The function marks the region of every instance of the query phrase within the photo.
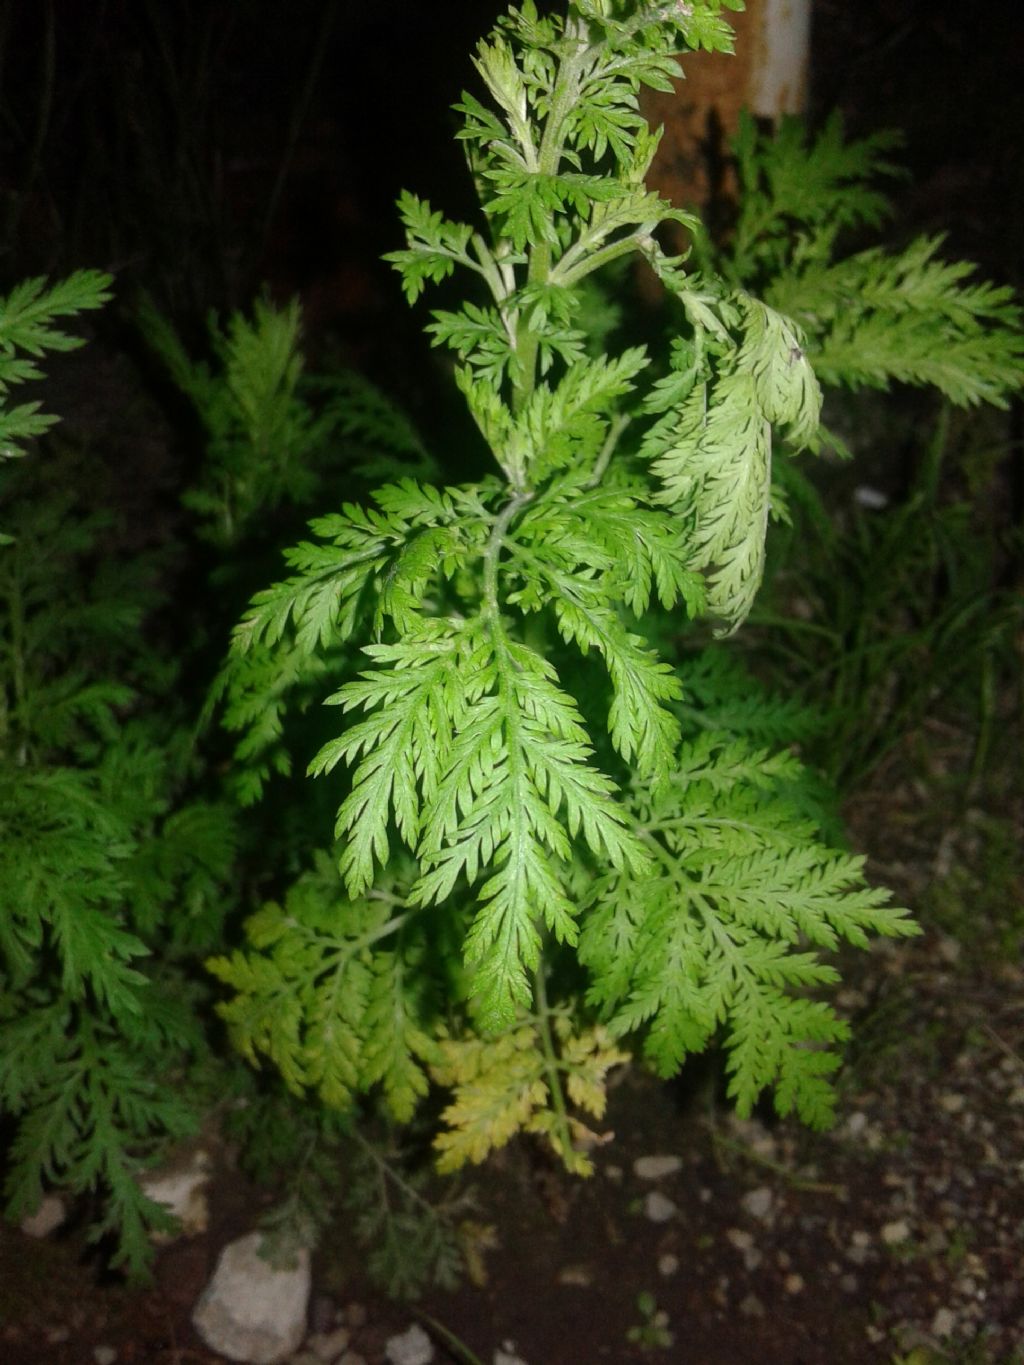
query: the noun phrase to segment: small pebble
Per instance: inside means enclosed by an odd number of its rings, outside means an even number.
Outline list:
[[[407,1331],[389,1338],[385,1345],[385,1354],[391,1365],[429,1365],[434,1356],[434,1347],[429,1337],[419,1324],[413,1324]]]
[[[57,1229],[65,1220],[67,1215],[63,1201],[57,1196],[48,1194],[44,1196],[35,1212],[23,1218],[19,1225],[21,1232],[34,1238],[44,1238]]]
[[[951,1337],[956,1327],[956,1319],[954,1314],[947,1306],[937,1310],[932,1321],[931,1330],[934,1335],[939,1338]]]
[[[572,1264],[564,1267],[558,1273],[557,1280],[560,1285],[586,1288],[592,1285],[594,1277],[591,1267],[581,1264]]]
[[[676,1255],[669,1253],[665,1253],[658,1258],[657,1265],[658,1273],[665,1278],[670,1277],[677,1273],[680,1264],[679,1259]]]
[[[942,1109],[949,1114],[956,1114],[961,1112],[965,1107],[967,1102],[966,1097],[962,1094],[951,1092],[947,1092],[940,1096],[939,1102]]]
[[[756,1270],[760,1267],[764,1259],[763,1254],[757,1247],[750,1247],[744,1254],[744,1264],[747,1271],[752,1272]]]
[[[347,1328],[341,1327],[333,1331],[314,1334],[307,1339],[307,1346],[320,1361],[327,1362],[333,1362],[347,1349],[350,1339],[350,1334]]]
[[[516,1354],[516,1343],[505,1339],[501,1344],[501,1350],[494,1351],[494,1365],[527,1365],[521,1356]]]
[[[960,942],[949,936],[943,935],[938,942],[938,951],[941,958],[948,964],[955,964],[959,959],[962,951]]]
[[[881,1241],[889,1246],[895,1246],[908,1240],[910,1236],[910,1228],[905,1220],[900,1219],[886,1224],[880,1230]]]
[[[116,1349],[109,1346],[101,1345],[94,1348],[93,1353],[93,1358],[97,1365],[114,1365],[118,1357],[118,1353]]]
[[[791,1295],[796,1295],[802,1293],[805,1287],[805,1282],[803,1278],[800,1274],[794,1272],[789,1274],[785,1278],[784,1285],[785,1292]]]
[[[614,1164],[610,1164],[604,1168],[604,1173],[607,1179],[615,1183],[621,1182],[623,1178],[623,1171],[622,1167]]]
[[[867,997],[860,991],[853,988],[846,987],[838,990],[835,997],[836,1003],[843,1011],[852,1011],[862,1008],[867,1002]]]
[[[773,1206],[774,1198],[772,1190],[767,1187],[761,1187],[747,1193],[741,1201],[743,1208],[753,1217],[761,1221],[765,1220],[769,1215]]]
[[[841,1276],[839,1283],[843,1291],[850,1294],[854,1294],[858,1292],[859,1288],[859,1281],[856,1275],[848,1273]]]
[[[761,1300],[755,1294],[748,1294],[743,1300],[739,1306],[739,1310],[742,1315],[746,1317],[765,1317],[765,1308]]]
[[[657,1223],[669,1222],[675,1215],[677,1211],[676,1205],[659,1191],[652,1191],[644,1198],[644,1213],[648,1220]]]
[[[753,1245],[753,1236],[749,1231],[732,1228],[727,1230],[725,1235],[728,1242],[739,1251],[744,1252],[748,1251]]]
[[[643,1180],[654,1181],[670,1177],[680,1172],[683,1164],[680,1157],[673,1155],[652,1155],[638,1158],[633,1162],[633,1171],[636,1177]]]
[[[886,493],[869,485],[859,485],[854,489],[853,498],[855,503],[866,510],[871,511],[879,511],[888,506],[889,499]]]

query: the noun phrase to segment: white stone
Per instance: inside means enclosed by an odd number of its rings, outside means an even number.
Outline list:
[[[885,1224],[881,1229],[880,1234],[882,1242],[889,1246],[894,1246],[907,1241],[910,1236],[910,1228],[905,1220],[900,1219]]]
[[[649,1181],[655,1181],[669,1177],[680,1172],[683,1164],[680,1157],[672,1155],[651,1155],[637,1158],[633,1164],[633,1172],[638,1179]]]
[[[495,1349],[493,1357],[493,1365],[528,1365],[519,1355],[514,1353],[514,1350],[502,1349]],[[507,1348],[511,1343],[504,1343]]]
[[[143,1193],[155,1202],[164,1205],[179,1222],[181,1236],[197,1236],[208,1229],[209,1213],[207,1194],[211,1165],[208,1153],[198,1148],[190,1157],[187,1164],[156,1169],[143,1175],[139,1181]],[[158,1244],[172,1240],[170,1234],[152,1233],[152,1240]]]
[[[938,952],[943,961],[949,964],[954,964],[959,961],[962,951],[962,945],[957,940],[943,934],[938,941]]]
[[[657,1265],[658,1273],[663,1277],[669,1278],[678,1272],[680,1263],[678,1256],[671,1253],[665,1253],[658,1258]]]
[[[385,1345],[385,1354],[391,1365],[429,1365],[434,1356],[434,1347],[429,1337],[422,1327],[414,1323],[406,1332],[389,1338]]]
[[[101,1345],[94,1348],[92,1354],[96,1365],[114,1365],[118,1357],[117,1349],[109,1346]]]
[[[747,1193],[741,1201],[743,1208],[753,1217],[761,1221],[767,1219],[773,1207],[774,1198],[772,1190],[767,1187],[760,1187]]]
[[[67,1215],[63,1200],[55,1195],[47,1194],[43,1198],[38,1208],[34,1213],[23,1218],[19,1226],[22,1233],[35,1238],[44,1238],[63,1224]]]
[[[745,1253],[752,1248],[754,1240],[752,1235],[749,1231],[732,1228],[726,1231],[725,1235],[730,1244],[738,1250]]]
[[[940,1339],[952,1336],[956,1327],[956,1316],[947,1306],[937,1310],[932,1321],[931,1328],[933,1334]]]
[[[659,1191],[652,1191],[644,1198],[644,1213],[647,1219],[655,1223],[664,1223],[670,1221],[675,1215],[677,1211],[676,1205],[668,1198]]]
[[[254,1365],[275,1365],[297,1350],[305,1334],[307,1308],[310,1291],[310,1252],[300,1249],[291,1268],[279,1268],[259,1254],[263,1239],[257,1231],[228,1244],[220,1254],[213,1276],[203,1292],[194,1311],[191,1321],[207,1345],[230,1359]]]
[[[854,501],[860,507],[866,510],[875,511],[884,509],[888,504],[889,498],[883,491],[868,485],[858,485],[854,491]]]

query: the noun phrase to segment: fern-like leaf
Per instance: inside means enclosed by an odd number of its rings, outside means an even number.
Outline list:
[[[638,787],[634,808],[656,863],[655,875],[645,880],[609,873],[597,883],[580,943],[580,957],[593,970],[592,1001],[607,1012],[617,1032],[646,1029],[646,1054],[664,1075],[674,1072],[688,1053],[702,1051],[721,1026],[730,1055],[731,1092],[745,1114],[765,1087],[775,1086],[780,1113],[794,1108],[813,1126],[825,1124],[833,1101],[825,1079],[836,1063],[817,1049],[845,1038],[845,1028],[824,1004],[805,999],[804,991],[836,980],[835,969],[819,960],[815,948],[833,949],[842,938],[863,947],[867,935],[900,935],[918,932],[904,911],[888,907],[888,894],[864,886],[861,859],[830,850],[815,839],[813,826],[786,790],[795,762],[787,755],[771,757],[739,741],[706,733],[681,749],[678,775],[665,791]]]

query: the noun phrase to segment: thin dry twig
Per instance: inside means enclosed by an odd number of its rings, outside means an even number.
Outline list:
[[[795,1189],[808,1192],[830,1194],[838,1198],[844,1198],[847,1194],[847,1187],[843,1184],[810,1180],[801,1176],[791,1168],[762,1155],[743,1143],[712,1130],[711,1134],[713,1146],[717,1149],[722,1147],[739,1155],[752,1163],[760,1166],[779,1176]]]

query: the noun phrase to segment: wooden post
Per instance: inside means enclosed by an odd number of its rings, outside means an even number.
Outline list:
[[[735,55],[695,53],[683,60],[685,79],[677,83],[675,93],[647,92],[644,102],[646,115],[654,124],[663,123],[666,131],[649,179],[655,188],[680,206],[705,203],[716,182],[728,142],[737,129],[740,110],[745,107],[760,118],[776,121],[785,113],[801,113],[805,104],[808,73],[811,0],[747,0],[744,12],[726,14],[736,33]]]

